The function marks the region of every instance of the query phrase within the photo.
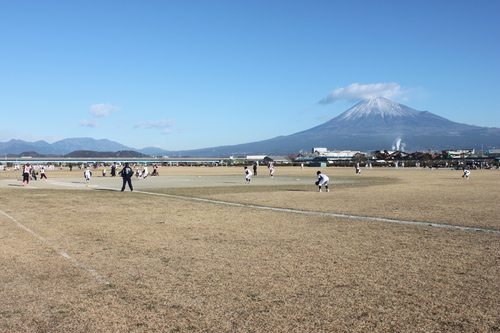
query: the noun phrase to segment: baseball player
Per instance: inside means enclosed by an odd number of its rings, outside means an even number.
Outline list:
[[[324,185],[327,193],[328,191],[329,193],[329,187],[328,185],[329,177],[321,173],[321,171],[317,171],[317,175],[318,179],[315,184],[319,187],[318,192],[322,192],[322,186]]]
[[[244,169],[246,176],[245,174],[246,183],[250,183],[251,181],[252,173],[250,169],[248,169],[245,165]]]

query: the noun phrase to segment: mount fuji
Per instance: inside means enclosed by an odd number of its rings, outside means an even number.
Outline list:
[[[365,117],[375,117],[379,116],[382,118],[410,117],[415,118],[420,112],[398,103],[397,103],[386,98],[381,97],[374,99],[360,102],[339,116],[340,120],[353,121]]]
[[[454,122],[427,111],[419,111],[385,98],[380,97],[372,100],[362,101],[338,116],[316,127],[290,135],[252,143],[190,151],[190,154],[203,155],[216,152],[221,155],[254,154],[294,154],[300,151],[310,152],[312,147],[324,147],[330,150],[358,150],[366,152],[385,149],[412,151],[467,149],[475,149],[500,147],[500,128],[481,127]]]

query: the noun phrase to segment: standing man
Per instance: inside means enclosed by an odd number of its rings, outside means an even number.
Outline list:
[[[325,185],[326,192],[329,192],[329,187],[328,185],[329,177],[321,173],[321,171],[317,171],[317,175],[318,179],[315,184],[319,187],[318,192],[322,192],[322,185]]]
[[[28,163],[24,165],[23,172],[23,185],[28,186],[30,178],[31,167],[29,163]]]
[[[84,172],[84,177],[88,185],[88,181],[89,182],[91,178],[92,172],[89,167],[87,167]]]
[[[268,167],[269,169],[270,177],[273,178],[274,176],[274,164],[271,160],[271,163],[270,161]]]
[[[256,161],[253,166],[253,174],[257,176],[257,173],[258,161]]]
[[[133,191],[133,189],[131,179],[134,173],[128,162],[126,162],[124,168],[118,173],[121,174],[123,181],[123,183],[121,191],[124,191],[127,183],[131,191]]]

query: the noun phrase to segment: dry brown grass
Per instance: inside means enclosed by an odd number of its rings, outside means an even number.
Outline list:
[[[0,263],[2,288],[0,292],[0,332],[500,332],[499,306],[500,296],[500,235],[496,233],[457,230],[266,210],[146,194],[88,189],[2,187],[0,209],[14,219],[0,213]],[[314,185],[281,184],[265,177],[264,167],[253,185],[245,186],[242,168],[162,168],[162,177],[226,175],[241,177],[241,186],[200,183],[201,187],[165,188],[150,187],[148,191],[267,206],[449,224],[499,230],[498,215],[498,170],[474,171],[467,182],[457,170],[401,170],[385,169],[363,170],[363,176],[355,176],[352,169],[325,168],[332,181],[331,193],[316,193]],[[275,177],[310,178],[313,184],[316,169],[277,168]],[[74,173],[53,171],[48,177],[73,177]],[[69,260],[61,255],[62,250],[75,260]],[[20,227],[15,221],[32,230],[33,234]],[[260,177],[269,185],[258,184]]]

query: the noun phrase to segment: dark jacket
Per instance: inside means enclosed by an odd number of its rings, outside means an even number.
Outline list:
[[[124,178],[129,178],[133,176],[133,171],[131,167],[130,166],[126,166],[118,173]]]

